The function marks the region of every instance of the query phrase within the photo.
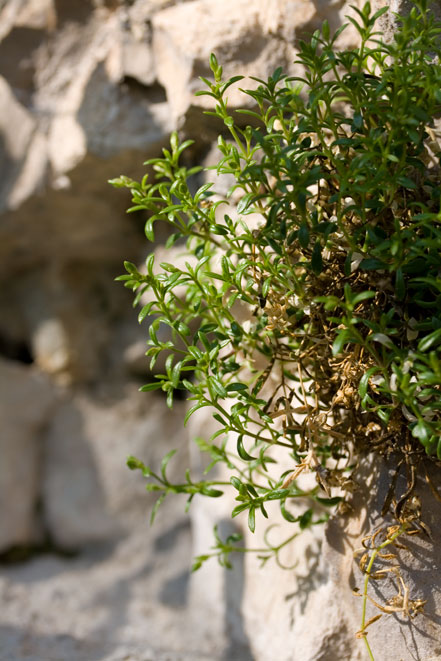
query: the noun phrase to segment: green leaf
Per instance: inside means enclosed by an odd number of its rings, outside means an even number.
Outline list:
[[[299,518],[299,525],[301,530],[303,530],[307,528],[311,525],[313,514],[313,510],[311,509],[307,509]]]
[[[315,499],[319,503],[329,507],[333,507],[339,504],[343,499],[342,497],[338,496],[328,498],[316,496]]]
[[[142,462],[135,457],[130,455],[127,459],[127,465],[130,470],[135,470],[137,469],[144,470],[147,468],[146,467],[143,462]]]
[[[418,351],[425,352],[435,344],[438,344],[441,340],[441,328],[440,328],[427,335],[420,340],[418,344]]]
[[[412,436],[420,440],[420,442],[424,444],[428,442],[431,436],[430,428],[429,428],[422,419],[412,428]]]
[[[191,407],[187,412],[184,419],[184,426],[186,425],[189,419],[197,410],[210,405],[209,402],[204,401],[200,402],[199,402]]]
[[[210,558],[211,557],[207,554],[205,555],[201,555],[196,557],[193,563],[191,570],[191,572],[195,572],[199,569],[200,569],[204,562]]]
[[[370,336],[369,337],[370,340],[377,342],[387,347],[388,348],[394,348],[394,345],[390,337],[383,333],[375,333]]]
[[[361,261],[359,268],[366,271],[373,270],[383,270],[388,268],[387,263],[375,258],[366,259]]]
[[[239,491],[242,485],[241,481],[236,476],[232,476],[230,479],[231,484]]]
[[[212,387],[215,393],[219,396],[223,398],[227,396],[227,392],[222,383],[215,377],[211,377],[208,382]]]
[[[397,182],[402,186],[405,188],[410,189],[416,189],[417,187],[416,183],[412,180],[407,177],[403,176],[399,176],[398,178],[397,176]]]
[[[182,361],[178,361],[173,368],[171,374],[171,383],[174,388],[178,387],[182,366]]]
[[[138,318],[138,323],[142,323],[146,317],[150,314],[151,310],[155,303],[156,302],[151,302],[147,304],[143,306],[143,307],[139,313]]]
[[[168,464],[172,457],[176,454],[177,450],[170,450],[164,457],[161,462],[161,473],[164,480],[166,482],[168,481],[166,477],[166,469]]]
[[[369,384],[369,380],[371,376],[376,373],[380,369],[377,367],[371,367],[364,373],[360,380],[358,390],[361,399],[363,400],[366,396]]]
[[[243,443],[243,435],[239,435],[237,442],[237,451],[240,458],[245,461],[254,461],[256,458],[248,454],[248,453],[245,449]]]
[[[124,261],[124,266],[127,272],[128,272],[133,275],[138,275],[138,270],[136,266],[132,263],[128,261]]]
[[[253,534],[255,531],[255,507],[251,506],[249,511],[248,520],[248,525],[249,529]]]
[[[352,305],[354,306],[363,301],[368,299],[373,298],[376,296],[376,292],[370,291],[364,291],[366,292],[361,292],[353,297],[351,301]]]
[[[307,223],[302,223],[298,231],[298,239],[301,246],[305,249],[308,247],[310,239],[309,230]]]
[[[332,352],[333,356],[337,356],[342,350],[345,344],[347,344],[350,340],[351,342],[352,334],[348,329],[340,330],[338,335],[334,341],[332,348]]]
[[[236,382],[238,383],[233,383],[229,384],[226,388],[227,392],[241,392],[246,391],[248,390],[248,386],[242,383]]]
[[[287,509],[286,511],[286,500],[281,500],[280,503],[280,507],[282,515],[284,519],[291,523],[295,523],[296,519]]]
[[[139,390],[141,392],[148,392],[160,389],[162,386],[164,382],[163,380],[159,381],[158,381],[146,384],[140,387]]]
[[[317,276],[323,271],[322,249],[320,243],[317,241],[314,246],[311,261],[311,265],[312,269]]]
[[[153,507],[151,514],[150,521],[150,525],[152,525],[153,524],[157,513],[160,506],[164,500],[166,496],[165,492],[158,498]]]
[[[253,202],[255,197],[254,193],[248,193],[242,197],[237,206],[237,212],[240,214],[245,213],[247,210],[249,213],[249,208],[252,203]]]

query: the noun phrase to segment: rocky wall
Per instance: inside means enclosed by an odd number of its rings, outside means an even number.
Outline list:
[[[129,293],[114,281],[125,259],[141,263],[148,249],[143,233],[143,216],[124,214],[129,201],[125,195],[108,187],[107,179],[123,174],[136,177],[144,173],[143,161],[159,154],[172,129],[197,140],[190,157],[196,162],[211,163],[218,125],[203,113],[207,97],[194,97],[201,75],[208,75],[208,55],[214,51],[228,76],[236,73],[265,77],[279,65],[293,74],[297,39],[318,28],[326,17],[334,30],[361,0],[186,0],[6,0],[0,1],[0,550],[2,560],[34,550],[87,553],[99,543],[112,548],[139,533],[149,535],[145,515],[152,501],[143,489],[143,481],[127,471],[124,458],[131,453],[156,466],[169,448],[180,446],[184,464],[190,451],[181,421],[185,403],[178,401],[171,416],[158,395],[138,393],[138,388],[149,376],[145,355],[146,326],[139,329]],[[213,566],[188,581],[188,619],[179,624],[186,655],[175,637],[170,658],[274,661],[330,661],[363,659],[364,650],[353,634],[358,625],[349,604],[339,609],[338,582],[352,564],[352,550],[343,554],[345,571],[334,573],[323,563],[322,538],[314,536],[292,547],[288,561],[303,557],[296,571],[287,572],[270,566],[258,571],[254,559],[238,565],[230,575]],[[213,522],[229,527],[228,509],[210,510],[196,503],[192,516],[192,555],[210,547]],[[41,592],[18,593],[3,610],[3,624],[15,637],[8,658],[29,658],[17,651],[22,643],[18,603],[41,598]],[[138,590],[136,606],[121,613],[109,606],[109,622],[135,618],[136,635],[129,629],[120,636],[143,641],[142,596]],[[52,622],[57,632],[75,631],[74,638],[83,641],[98,634],[70,606],[68,623]],[[55,658],[84,658],[65,642],[54,638]],[[146,547],[132,543],[133,580]],[[169,643],[155,636],[151,655],[158,660]],[[102,574],[115,591],[107,597],[120,603],[114,571]],[[340,38],[341,47],[355,44],[356,36],[351,27]],[[52,590],[59,590],[70,570],[63,564]],[[48,632],[41,623],[39,648],[44,659]],[[92,598],[77,607],[86,613],[100,593],[96,583]],[[15,584],[13,574],[6,576],[2,599]],[[101,650],[94,658],[126,658]],[[32,610],[23,606],[22,619],[32,623]],[[183,565],[178,550],[166,562]],[[199,636],[188,637],[188,621]],[[184,523],[172,513],[177,531]],[[240,104],[240,97],[231,94],[231,105]],[[326,609],[326,628],[321,619],[321,610]],[[121,551],[116,562],[123,563],[126,557]],[[134,659],[148,658],[132,650]],[[157,236],[158,250],[166,236]],[[162,549],[152,544],[151,554]]]

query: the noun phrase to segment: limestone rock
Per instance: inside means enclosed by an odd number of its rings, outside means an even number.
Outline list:
[[[40,187],[45,177],[46,171],[47,148],[44,136],[38,132],[36,121],[28,111],[17,101],[7,81],[0,75],[0,172],[1,176],[0,193],[0,211],[10,208],[16,208]]]
[[[219,61],[223,66],[225,78],[237,74],[263,77],[270,74],[278,66],[287,64],[284,44],[277,39],[272,39],[262,31],[256,6],[245,0],[225,0],[222,4],[209,0],[194,0],[190,2],[175,5],[155,14],[152,20],[153,30],[153,43],[158,79],[166,90],[172,113],[175,118],[182,117],[192,104],[202,107],[207,107],[207,97],[194,97],[194,92],[203,88],[199,75],[211,77],[208,64],[210,52],[215,52]],[[244,97],[233,89],[228,96],[232,105],[242,102]]]
[[[175,403],[176,415],[164,417],[164,403],[160,396],[141,394],[133,386],[112,395],[81,394],[65,402],[56,413],[49,430],[45,452],[46,459],[43,477],[43,509],[45,513],[45,523],[54,541],[61,547],[76,549],[93,542],[116,539],[144,514],[147,525],[147,512],[153,501],[145,492],[145,479],[139,473],[131,474],[126,466],[127,456],[134,455],[157,469],[163,456],[171,448],[180,449],[183,462],[186,450],[179,411],[183,411],[179,401]],[[173,464],[170,468],[173,476]]]
[[[378,562],[374,566],[374,571],[398,565],[400,573],[409,592],[409,599],[427,600],[423,613],[411,619],[402,614],[385,614],[368,628],[368,638],[375,658],[380,658],[385,661],[406,660],[413,657],[428,660],[439,658],[440,652],[441,627],[439,617],[441,598],[438,590],[433,588],[439,583],[440,563],[439,546],[441,539],[439,520],[441,513],[441,503],[434,495],[426,482],[421,480],[416,485],[414,493],[420,499],[423,519],[428,528],[415,535],[404,535],[398,540],[402,547],[387,548],[397,555],[392,561]],[[351,589],[355,587],[362,588],[363,577],[357,566],[351,565],[350,559],[353,552],[361,547],[361,540],[385,523],[380,513],[391,483],[393,467],[370,458],[360,468],[355,478],[360,486],[353,499],[354,514],[345,521],[336,519],[330,522],[323,552],[325,561],[331,569],[328,591],[338,590],[340,607],[347,615],[356,620],[358,631],[361,619],[361,599],[352,597]],[[400,588],[403,595],[403,586],[392,572],[387,579],[370,582],[369,593],[378,604],[385,605],[396,597]],[[427,462],[426,469],[435,489],[440,490],[439,467]],[[408,486],[402,474],[398,479],[395,493],[397,500],[404,494]],[[379,613],[378,609],[368,602],[367,619]],[[386,517],[386,524],[393,525],[394,521]]]
[[[4,551],[16,545],[30,545],[40,540],[41,532],[39,517],[37,510],[41,487],[42,437],[45,425],[48,423],[54,403],[54,391],[47,379],[33,369],[14,362],[0,359],[0,456],[0,551]]]

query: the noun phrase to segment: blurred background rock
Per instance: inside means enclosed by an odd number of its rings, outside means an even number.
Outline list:
[[[209,74],[208,56],[214,50],[228,77],[237,73],[266,78],[278,65],[293,74],[296,40],[320,27],[326,17],[335,30],[358,0],[128,0],[0,0],[0,561],[0,660],[53,660],[216,661],[329,660],[362,658],[344,616],[335,609],[326,626],[299,642],[308,612],[305,596],[325,581],[323,572],[313,573],[319,562],[317,542],[309,537],[296,552],[303,563],[295,576],[276,567],[259,574],[256,561],[238,562],[231,574],[221,571],[214,562],[190,579],[191,557],[211,547],[213,522],[230,531],[228,504],[194,504],[190,521],[181,500],[166,501],[153,529],[147,526],[152,497],[145,493],[143,479],[127,470],[124,459],[131,453],[155,467],[170,448],[180,448],[171,469],[191,463],[187,434],[181,425],[186,402],[176,401],[171,415],[160,395],[137,392],[149,376],[145,350],[146,326],[139,328],[130,293],[114,281],[125,259],[141,264],[149,249],[143,234],[143,216],[124,214],[130,200],[105,182],[120,173],[139,178],[145,171],[142,162],[160,154],[172,130],[197,141],[189,156],[195,162],[213,164],[213,143],[221,127],[202,113],[206,97],[193,97],[201,85],[198,76]],[[341,37],[341,47],[356,44],[352,28]],[[332,586],[319,597],[322,604],[331,598]],[[229,97],[233,106],[242,102],[234,92]],[[157,235],[158,248],[165,236]]]

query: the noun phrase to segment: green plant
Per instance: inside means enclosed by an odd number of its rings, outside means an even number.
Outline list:
[[[110,183],[131,190],[133,205],[128,211],[147,210],[146,237],[153,242],[156,222],[166,222],[173,230],[166,247],[180,245],[194,259],[181,268],[172,262],[156,265],[154,252],[147,258],[145,272],[126,262],[127,274],[118,278],[136,292],[135,305],[147,290],[154,298],[140,309],[139,321],[155,316],[149,327],[151,363],[166,350],[165,372],[141,390],[163,389],[171,407],[175,390],[186,390],[192,403],[185,421],[198,409],[209,407],[220,428],[210,439],[197,439],[200,450],[212,456],[207,472],[222,462],[231,478],[193,481],[189,472],[181,484],[170,484],[166,474],[168,454],[158,475],[133,456],[128,463],[150,479],[146,488],[159,494],[158,506],[169,492],[218,497],[231,488],[238,503],[231,516],[247,512],[249,530],[255,531],[257,513],[267,516],[266,503],[278,500],[283,518],[304,528],[327,519],[323,510],[336,507],[354,486],[351,476],[356,458],[372,452],[394,458],[398,472],[407,468],[408,490],[398,497],[394,479],[382,513],[392,511],[401,535],[418,519],[408,505],[415,496],[416,475],[425,474],[425,462],[441,460],[441,224],[438,150],[433,131],[433,118],[441,112],[440,25],[431,17],[425,0],[418,0],[390,43],[383,43],[374,23],[386,8],[372,15],[368,2],[352,21],[360,36],[358,48],[339,52],[334,45],[344,26],[332,37],[327,23],[307,41],[301,41],[298,60],[304,67],[303,77],[288,77],[278,68],[267,81],[256,79],[254,89],[243,90],[248,105],[230,113],[225,93],[243,77],[222,80],[222,68],[213,54],[209,60],[214,80],[202,79],[207,88],[197,94],[213,97],[215,115],[229,134],[219,134],[217,174],[233,174],[235,182],[226,200],[218,196],[209,182],[192,193],[192,181],[202,168],[183,166],[181,155],[192,141],[179,142],[177,134],[171,136],[171,149],[147,163],[156,171],[157,182],[137,182],[123,176]],[[195,568],[213,554],[225,565],[240,538],[233,536],[196,560]],[[304,490],[297,477],[309,468],[316,474],[317,486]],[[171,328],[173,340],[164,343],[157,335],[161,323]],[[294,516],[288,509],[293,499],[306,504],[302,516]],[[269,544],[259,551],[265,561],[279,549]],[[251,126],[243,126],[243,115],[250,117]],[[294,468],[286,471],[287,455]]]

